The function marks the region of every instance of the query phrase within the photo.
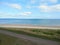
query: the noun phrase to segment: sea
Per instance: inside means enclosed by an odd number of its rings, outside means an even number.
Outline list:
[[[0,19],[0,24],[22,24],[33,25],[46,26],[60,26],[60,19]]]

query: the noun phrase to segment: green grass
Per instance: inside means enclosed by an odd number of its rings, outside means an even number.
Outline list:
[[[16,40],[15,39],[15,38],[8,36],[1,34],[0,35],[0,45],[13,45]]]
[[[0,34],[0,45],[37,45],[37,44],[28,40],[21,39],[10,36],[2,34]]]
[[[33,29],[29,28],[31,29],[27,28],[0,28],[1,29],[6,30],[20,34],[23,34],[36,37],[41,38],[47,39],[51,40],[60,41],[60,29]]]

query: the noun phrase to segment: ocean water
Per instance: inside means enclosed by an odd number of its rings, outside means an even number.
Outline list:
[[[25,24],[30,25],[34,25],[47,26],[60,26],[60,19],[0,19],[0,24]]]

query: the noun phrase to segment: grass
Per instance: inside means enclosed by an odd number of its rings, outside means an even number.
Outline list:
[[[0,45],[10,45],[14,44],[15,40],[15,38],[8,36],[1,34],[0,35]]]
[[[47,39],[51,40],[60,41],[60,29],[33,29],[29,28],[31,29],[27,28],[0,28],[0,29],[5,30],[6,30],[20,34],[23,34],[36,37],[41,38]]]
[[[32,41],[22,39],[9,36],[8,35],[0,34],[0,45],[37,45],[36,43],[30,42]]]

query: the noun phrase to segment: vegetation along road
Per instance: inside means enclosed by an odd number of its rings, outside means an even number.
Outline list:
[[[3,34],[15,37],[20,38],[27,40],[29,40],[38,44],[39,45],[39,44],[46,45],[60,45],[60,42],[56,42],[56,41],[49,40],[38,38],[25,35],[21,34],[17,34],[13,32],[6,31],[2,30],[0,30],[0,33]]]

